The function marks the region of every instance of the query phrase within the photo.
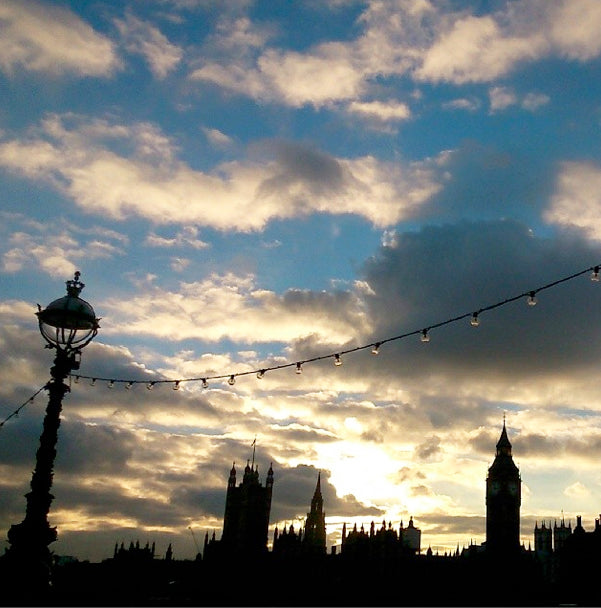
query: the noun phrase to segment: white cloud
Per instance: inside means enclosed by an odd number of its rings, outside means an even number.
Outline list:
[[[271,100],[297,107],[309,104],[319,108],[344,100],[366,105],[362,98],[372,90],[372,83],[375,78],[409,74],[419,81],[464,84],[472,82],[490,82],[515,70],[522,64],[557,55],[585,61],[598,56],[601,51],[601,42],[596,34],[601,26],[601,12],[596,0],[584,0],[552,2],[530,0],[508,3],[495,13],[482,16],[471,15],[466,8],[453,12],[444,5],[427,2],[371,2],[356,22],[365,29],[353,40],[318,44],[304,51],[288,51],[265,47],[268,36],[241,37],[243,53],[224,54],[224,36],[216,36],[215,49],[189,77],[193,80],[202,80],[253,98]],[[525,99],[526,110],[545,102],[544,97]],[[244,29],[253,28],[246,20]]]
[[[254,23],[246,16],[238,16],[231,18],[227,15],[217,24],[213,40],[214,44],[223,50],[233,50],[237,53],[245,53],[255,49],[262,49],[273,33],[272,29],[267,25],[259,26]]]
[[[347,111],[365,118],[384,122],[393,121],[400,121],[409,119],[411,115],[409,107],[405,104],[393,100],[385,102],[381,101],[361,102],[351,102],[348,106]]]
[[[478,99],[470,98],[458,98],[453,100],[443,103],[443,108],[450,110],[460,110],[475,111],[479,109],[481,105],[480,101]]]
[[[545,105],[549,103],[550,99],[548,95],[544,94],[536,93],[527,93],[524,97],[521,103],[522,107],[527,110],[534,111],[540,107]]]
[[[591,493],[589,489],[579,481],[567,486],[564,490],[564,494],[569,497],[579,499],[589,496]]]
[[[504,35],[493,18],[489,16],[475,17],[470,15],[456,20],[448,31],[442,34],[435,44],[426,51],[421,65],[414,73],[419,80],[450,81],[458,84],[487,81],[507,73],[518,60],[534,58],[543,39],[538,40],[534,37],[517,37]]]
[[[109,39],[99,34],[90,26],[72,12],[62,7],[30,1],[4,0],[0,5],[0,68],[10,75],[19,69],[23,69],[55,75],[73,73],[82,76],[92,76],[103,77],[108,76],[121,67],[121,62],[116,53],[114,45]]]
[[[0,142],[0,166],[27,177],[48,182],[71,198],[86,211],[117,219],[140,216],[157,223],[194,223],[219,229],[247,231],[261,229],[272,219],[297,217],[315,213],[341,214],[350,213],[364,217],[377,226],[387,226],[414,215],[440,189],[438,174],[446,156],[407,165],[379,161],[369,156],[355,159],[335,158],[321,152],[295,144],[268,144],[262,149],[273,158],[224,163],[209,174],[194,170],[175,158],[176,148],[154,126],[142,123],[130,126],[110,124],[99,120],[86,123],[81,117],[69,116],[63,117],[53,116],[45,121],[39,138]],[[118,154],[109,147],[111,141],[125,141],[132,151],[128,156]]]
[[[517,97],[515,93],[511,88],[498,86],[497,87],[493,87],[489,90],[490,106],[492,112],[502,110],[517,103]]]
[[[215,128],[211,128],[203,127],[202,129],[208,141],[217,146],[228,146],[233,142],[232,138]]]
[[[601,26],[601,5],[595,0],[565,0],[555,3],[549,3],[550,22],[549,37],[559,53],[570,58],[585,61],[598,56],[601,52],[601,39],[598,33]]]
[[[39,268],[50,275],[59,277],[72,275],[77,269],[81,260],[106,259],[122,252],[115,245],[97,240],[86,243],[80,243],[66,233],[56,234],[49,240],[46,235],[40,236],[17,232],[10,237],[8,242],[9,248],[2,253],[2,272],[14,273],[27,268]]]
[[[186,258],[177,257],[173,257],[170,262],[170,266],[173,271],[179,273],[183,272],[187,269],[190,264],[190,260]]]
[[[155,76],[160,79],[165,78],[170,71],[174,69],[183,57],[182,49],[173,44],[162,34],[158,28],[149,23],[135,17],[131,14],[127,14],[125,19],[116,19],[115,23],[123,39],[125,46],[129,52],[140,54],[145,58]]]
[[[490,111],[494,113],[505,109],[514,105],[518,105],[524,109],[533,112],[539,108],[549,103],[550,99],[548,95],[544,94],[531,92],[526,94],[521,97],[515,92],[513,88],[504,86],[490,87],[489,93],[490,105]]]
[[[588,236],[597,240],[601,240],[601,227],[599,223],[599,216],[601,209],[601,167],[589,162],[574,162],[562,162],[556,181],[556,188],[549,205],[543,216],[546,221],[568,227],[574,227],[584,230]]]
[[[128,242],[125,236],[114,231],[93,227],[81,228],[70,222],[61,221],[44,223],[32,223],[19,214],[12,218],[4,214],[5,222],[3,228],[6,233],[0,246],[0,271],[7,273],[16,273],[25,269],[30,270],[34,269],[41,270],[54,277],[71,276],[84,260],[109,259],[123,254]]]
[[[183,226],[182,230],[178,231],[173,238],[169,238],[160,236],[152,232],[148,234],[145,240],[145,244],[152,247],[168,248],[175,247],[189,247],[198,250],[209,248],[210,244],[198,238],[199,230],[194,226]]]
[[[229,274],[222,276],[214,275],[203,281],[182,284],[178,292],[167,291],[156,287],[141,295],[128,299],[109,299],[98,305],[105,310],[105,333],[153,336],[169,340],[200,339],[213,342],[226,338],[235,340],[240,343],[286,342],[310,335],[318,336],[320,341],[343,343],[366,331],[369,325],[359,299],[352,292],[320,293],[297,290],[290,290],[281,295],[257,287],[252,276],[238,276]]]

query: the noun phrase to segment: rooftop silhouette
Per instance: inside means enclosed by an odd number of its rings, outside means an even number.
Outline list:
[[[479,545],[473,544],[442,554],[421,547],[421,532],[413,517],[396,527],[385,521],[343,527],[342,543],[327,550],[325,512],[319,471],[304,526],[275,527],[271,551],[268,546],[268,531],[272,494],[277,491],[277,472],[270,466],[263,485],[255,461],[247,461],[241,481],[237,484],[237,471],[234,463],[227,479],[222,537],[206,533],[204,543],[195,560],[178,560],[170,544],[162,553],[152,541],[116,541],[112,556],[97,564],[55,557],[52,590],[42,598],[22,588],[9,597],[14,605],[292,605],[373,605],[506,606],[574,604],[601,605],[601,591],[596,580],[601,558],[601,515],[591,532],[586,531],[579,516],[574,527],[562,517],[559,522],[535,522],[533,549],[519,542],[521,475],[513,460],[512,447],[504,421],[486,481],[486,541]],[[4,558],[0,562],[3,589],[10,589],[10,567]]]

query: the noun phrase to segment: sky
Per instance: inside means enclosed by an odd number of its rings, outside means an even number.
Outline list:
[[[597,0],[371,1],[132,0],[111,2],[4,0],[0,6],[0,413],[0,551],[10,526],[22,520],[46,404],[46,385],[53,356],[39,335],[35,311],[65,294],[65,282],[80,270],[84,297],[101,319],[99,334],[83,353],[79,379],[64,398],[49,522],[59,530],[54,553],[97,561],[111,556],[115,543],[155,541],[158,557],[172,544],[175,559],[193,558],[206,533],[221,535],[228,473],[234,461],[240,475],[254,452],[261,482],[272,464],[275,478],[269,536],[276,526],[302,526],[320,472],[329,546],[339,545],[342,525],[414,522],[422,531],[422,547],[442,552],[485,540],[485,480],[505,418],[522,481],[521,538],[528,547],[535,523],[581,519],[589,531],[601,511],[601,382],[601,285],[580,272],[601,263],[601,4]],[[536,307],[517,297],[575,273],[579,276],[538,292]],[[510,300],[480,313],[480,326],[472,327],[466,314]],[[378,355],[363,347],[384,340]],[[428,344],[418,338],[422,328],[430,328]],[[204,389],[198,378],[215,376]]]

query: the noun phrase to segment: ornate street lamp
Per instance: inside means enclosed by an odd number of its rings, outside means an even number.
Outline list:
[[[39,305],[37,314],[40,331],[47,343],[46,348],[55,349],[56,355],[51,372],[51,379],[46,386],[49,396],[39,447],[36,456],[36,466],[31,479],[31,491],[26,494],[27,503],[25,519],[20,523],[12,525],[8,533],[9,548],[6,557],[16,580],[25,581],[29,591],[37,592],[46,590],[50,583],[51,554],[48,545],[57,539],[56,527],[50,527],[48,520],[50,505],[54,497],[50,492],[53,479],[53,470],[63,397],[70,389],[64,382],[71,372],[79,368],[82,350],[97,334],[99,322],[91,305],[78,296],[85,285],[80,280],[80,273],[76,272],[72,280],[66,281],[67,295],[51,302],[43,311]]]

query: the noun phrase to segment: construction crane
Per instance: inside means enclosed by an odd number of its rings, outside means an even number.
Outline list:
[[[197,558],[199,554],[200,556],[200,548],[192,528],[191,526],[187,526],[190,531],[195,545],[197,550]]]

